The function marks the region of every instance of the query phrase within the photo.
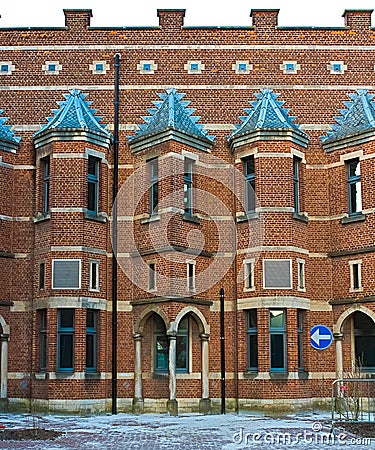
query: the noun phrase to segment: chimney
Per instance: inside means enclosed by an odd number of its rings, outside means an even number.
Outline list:
[[[184,24],[184,18],[186,10],[184,9],[158,9],[157,14],[159,18],[159,25],[162,30],[174,32],[180,32]]]
[[[345,26],[351,29],[356,30],[367,30],[371,28],[371,17],[373,10],[361,10],[345,10],[343,14]]]
[[[90,20],[92,16],[92,9],[64,9],[65,21],[65,25],[67,28],[76,29],[84,28],[85,29],[90,26]]]
[[[277,27],[278,23],[278,19],[279,9],[252,9],[250,15],[252,19],[252,25],[256,28],[273,28]]]

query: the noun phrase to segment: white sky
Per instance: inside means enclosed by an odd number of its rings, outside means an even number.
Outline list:
[[[228,26],[251,25],[251,20],[249,16],[251,9],[280,8],[279,21],[279,26],[343,26],[344,20],[341,16],[345,9],[375,9],[375,0],[238,0],[103,0],[0,0],[0,27],[15,27],[64,26],[64,20],[63,9],[92,9],[93,15],[91,26],[143,26],[158,25],[157,8],[169,8],[186,9],[185,25],[189,26],[210,25],[218,26],[222,25]],[[375,21],[375,11],[372,21],[374,27]]]

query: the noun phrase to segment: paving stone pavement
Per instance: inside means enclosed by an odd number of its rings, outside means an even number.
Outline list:
[[[32,428],[33,426],[61,431],[63,435],[54,440],[0,441],[0,449],[25,450],[66,450],[70,449],[85,450],[113,449],[120,450],[164,450],[168,449],[189,450],[227,450],[262,449],[266,446],[273,449],[295,448],[299,449],[320,450],[336,449],[345,450],[369,450],[375,448],[375,439],[363,439],[337,430],[335,443],[330,432],[329,414],[294,415],[275,418],[244,413],[240,414],[214,415],[204,416],[196,414],[182,415],[175,417],[157,414],[148,414],[137,416],[127,414],[88,416],[84,417],[55,415],[37,416],[5,414],[0,415],[0,423],[7,428]]]

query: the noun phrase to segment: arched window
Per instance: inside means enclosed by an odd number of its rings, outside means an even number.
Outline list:
[[[357,312],[353,315],[354,331],[355,357],[359,367],[366,371],[375,371],[375,324],[371,318],[362,312]]]
[[[154,372],[159,373],[164,372],[168,372],[168,338],[166,334],[166,329],[165,325],[163,321],[159,315],[155,314],[153,319],[154,335]]]

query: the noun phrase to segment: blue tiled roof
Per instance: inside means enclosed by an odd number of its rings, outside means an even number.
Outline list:
[[[294,121],[295,117],[288,115],[289,109],[282,108],[283,103],[285,102],[277,100],[278,95],[269,89],[263,89],[258,93],[254,94],[257,99],[256,101],[248,101],[253,108],[246,108],[245,110],[248,115],[239,117],[243,124],[236,125],[236,130],[234,130],[230,136],[231,138],[251,132],[255,130],[278,130],[283,129],[294,130],[306,135]]]
[[[203,125],[195,123],[201,118],[198,116],[192,116],[195,110],[192,108],[187,108],[191,101],[181,100],[186,95],[183,93],[178,93],[175,89],[171,88],[166,90],[166,92],[158,94],[160,101],[152,101],[156,108],[148,108],[148,112],[152,115],[141,117],[146,123],[140,125],[134,136],[128,136],[130,142],[136,141],[142,138],[154,135],[170,129],[176,130],[187,134],[196,138],[214,140],[214,136],[207,136],[207,131],[203,129]]]
[[[70,90],[68,94],[64,94],[65,101],[57,102],[60,108],[52,111],[54,115],[46,120],[49,122],[33,135],[36,136],[48,130],[64,130],[75,129],[86,130],[94,132],[110,137],[111,135],[109,131],[105,129],[106,125],[98,123],[103,119],[95,114],[98,110],[90,108],[91,102],[85,100],[88,94],[84,94],[79,90]]]
[[[16,145],[18,145],[22,137],[18,137],[14,136],[14,131],[11,130],[11,126],[9,125],[5,125],[8,119],[8,117],[0,117],[0,140],[9,142],[10,143]],[[0,114],[2,114],[4,110],[0,110]]]
[[[348,94],[351,99],[352,100],[343,102],[347,109],[340,110],[341,116],[335,117],[336,124],[331,124],[331,131],[327,131],[327,136],[320,137],[324,144],[352,136],[362,132],[375,129],[375,103],[371,101],[374,97],[373,93],[368,95],[368,91],[362,89],[352,94]]]

